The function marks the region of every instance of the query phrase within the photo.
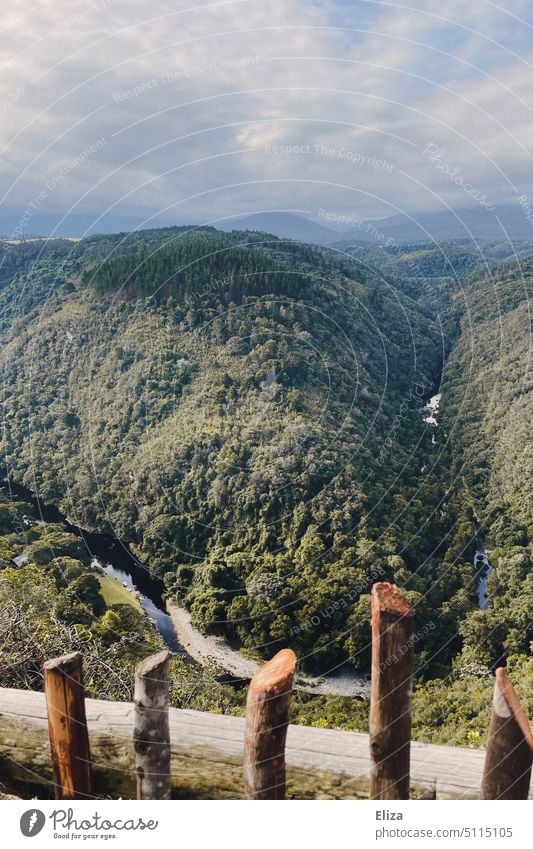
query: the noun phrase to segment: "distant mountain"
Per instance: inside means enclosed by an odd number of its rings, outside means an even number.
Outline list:
[[[329,246],[340,242],[344,244],[374,244],[380,246],[391,240],[393,244],[410,244],[419,242],[461,240],[533,240],[533,225],[519,204],[496,207],[493,211],[480,207],[435,213],[406,213],[380,219],[359,219],[356,210],[350,215],[351,226],[332,221],[321,223],[305,215],[282,211],[261,212],[216,223],[216,229],[224,231],[259,231],[300,242]],[[88,215],[34,214],[28,217],[27,211],[3,209],[0,218],[0,238],[43,237],[73,237],[135,231],[141,229],[180,226],[184,223],[157,216],[147,222],[144,215],[124,217],[112,214],[100,217]]]
[[[281,238],[289,238],[300,242],[324,245],[329,245],[342,238],[342,231],[332,229],[303,216],[294,213],[273,211],[253,214],[217,224],[217,229],[226,231],[239,230],[249,230],[270,233]]]
[[[47,238],[80,237],[98,234],[115,234],[121,232],[130,232],[143,228],[157,228],[174,225],[175,221],[158,217],[148,221],[144,215],[131,216],[126,217],[112,214],[95,215],[49,214],[41,214],[37,213],[29,215],[28,211],[3,209],[0,215],[0,239],[14,239],[43,237]]]
[[[434,241],[452,240],[533,241],[533,225],[522,208],[518,205],[502,205],[491,210],[481,207],[453,210],[449,212],[401,214],[381,219],[358,219],[356,211],[351,217],[353,225],[344,227],[339,224],[324,225],[302,215],[288,212],[264,212],[242,217],[216,225],[217,229],[228,231],[235,230],[252,230],[274,234],[278,237],[327,246],[338,243],[347,244],[369,244],[384,245],[389,239],[392,244],[407,244]]]
[[[514,240],[533,240],[533,224],[526,216],[526,212],[518,205],[499,206],[492,210],[482,207],[454,210],[449,212],[401,214],[382,219],[364,221],[342,240],[352,243],[370,242],[376,244],[384,244],[389,238],[399,244],[405,243],[449,240],[480,239],[501,241],[507,238]]]
[[[131,232],[141,229],[174,226],[180,226],[181,222],[172,221],[167,218],[157,217],[147,223],[144,216],[123,217],[115,215],[92,216],[88,215],[32,214],[30,218],[23,210],[4,210],[0,216],[0,238],[13,239],[41,237],[80,237],[98,234],[109,234],[121,232]],[[278,212],[274,211],[254,214],[229,220],[216,224],[217,229],[222,231],[251,230],[269,233],[282,238],[287,238],[306,243],[328,245],[343,237],[343,228],[333,229],[315,222],[302,215],[286,212]]]

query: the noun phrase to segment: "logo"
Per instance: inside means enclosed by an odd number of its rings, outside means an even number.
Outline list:
[[[33,837],[40,833],[44,826],[46,821],[46,818],[43,812],[37,809],[31,809],[22,814],[20,821],[20,828],[23,835],[27,837]]]

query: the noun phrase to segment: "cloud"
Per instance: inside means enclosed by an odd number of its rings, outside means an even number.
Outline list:
[[[516,193],[531,192],[530,132],[531,116],[530,73],[533,56],[527,52],[531,28],[529,4],[516,0],[512,13],[483,0],[469,4],[448,0],[436,6],[429,2],[309,2],[305,0],[234,0],[197,4],[134,0],[57,1],[53,3],[18,2],[4,27],[5,61],[0,77],[2,206],[20,215],[38,201],[38,212],[128,215],[147,218],[161,214],[169,220],[202,221],[264,209],[307,209],[313,216],[323,207],[355,216],[380,216],[402,209],[423,210],[472,205],[472,199],[448,173],[456,168],[467,182],[496,202],[511,201]],[[449,169],[440,169],[423,154],[428,143],[439,144]]]

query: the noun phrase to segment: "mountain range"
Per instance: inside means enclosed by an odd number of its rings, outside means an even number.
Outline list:
[[[386,244],[393,245],[460,240],[471,242],[476,240],[515,241],[531,241],[533,237],[533,220],[527,208],[517,205],[504,205],[488,209],[484,206],[431,213],[403,213],[380,219],[364,219],[353,213],[347,214],[325,209],[319,212],[319,222],[309,217],[285,212],[267,212],[238,218],[233,224],[215,225],[220,229],[257,230],[274,234],[280,237],[325,245],[337,243],[339,247],[352,243],[367,243],[382,246]]]
[[[527,199],[521,198],[513,205],[501,205],[489,208],[480,205],[440,212],[421,213],[416,211],[380,218],[366,219],[355,210],[348,212],[325,208],[313,214],[279,210],[254,213],[212,222],[216,228],[223,231],[248,230],[263,232],[307,243],[325,245],[358,243],[398,245],[448,240],[481,241],[489,240],[515,242],[533,240],[533,216]],[[34,237],[82,237],[94,234],[106,234],[172,226],[176,224],[169,217],[136,215],[120,216],[113,214],[95,216],[76,214],[57,215],[4,209],[0,217],[0,232],[6,238],[16,239]],[[202,221],[196,226],[205,226]]]

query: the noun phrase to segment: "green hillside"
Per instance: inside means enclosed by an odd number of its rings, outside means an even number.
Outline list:
[[[484,567],[473,564],[478,524],[486,526],[505,557],[522,557],[512,575],[529,575],[525,470],[520,459],[528,419],[520,381],[525,353],[525,304],[520,301],[515,272],[506,266],[496,287],[477,276],[472,251],[464,245],[448,245],[452,266],[435,247],[410,249],[411,257],[390,256],[379,268],[367,252],[353,257],[252,232],[223,234],[213,229],[175,228],[117,236],[93,237],[36,259],[24,278],[26,292],[6,321],[2,356],[4,427],[0,447],[7,473],[58,506],[77,524],[109,531],[131,542],[153,571],[164,577],[170,594],[191,610],[194,624],[265,657],[289,643],[309,670],[324,671],[347,660],[362,672],[368,670],[369,590],[375,579],[395,580],[407,593],[417,613],[419,674],[424,678],[449,673],[453,663],[493,664],[504,652],[524,655],[531,637],[523,616],[512,612],[520,584],[510,580],[499,608],[498,637],[482,653],[473,651],[477,623],[487,624],[494,611],[479,611],[476,589]],[[490,384],[500,361],[493,343],[504,304],[509,363],[495,416],[491,416]],[[441,423],[437,429],[424,421],[423,404],[438,390],[445,358]],[[13,304],[22,279],[19,271],[2,289],[6,304]],[[519,529],[506,538],[495,537],[499,522]],[[480,484],[477,470],[490,468],[490,480]],[[471,365],[486,397],[469,379]],[[494,247],[494,267],[505,253]]]
[[[470,614],[460,626],[464,641],[464,654],[484,663],[515,653],[530,654],[533,635],[533,575],[531,553],[533,533],[533,465],[531,453],[531,424],[533,412],[533,385],[531,369],[531,297],[533,293],[533,261],[527,259],[520,264],[506,264],[489,275],[480,275],[473,280],[468,292],[468,307],[462,319],[460,337],[446,364],[443,379],[443,424],[449,433],[454,470],[463,491],[464,502],[470,505],[482,528],[494,570],[489,579],[490,609]]]
[[[468,310],[462,320],[462,334],[446,365],[443,384],[446,395],[445,414],[455,457],[468,457],[464,472],[467,485],[482,519],[491,529],[498,517],[505,515],[510,522],[522,527],[522,532],[516,531],[522,539],[533,532],[531,506],[533,499],[533,481],[530,446],[532,393],[533,383],[531,369],[531,314],[530,301],[533,294],[533,260],[528,260],[519,265],[505,265],[495,273],[478,277],[472,282],[468,295]],[[493,529],[494,543],[498,544],[501,535]]]
[[[364,272],[318,250],[252,234],[177,231],[169,241],[95,265],[89,250],[85,270],[74,279],[75,291],[59,291],[46,308],[20,322],[5,349],[5,435],[2,448],[10,473],[62,508],[80,524],[109,529],[137,545],[153,570],[166,575],[169,588],[190,606],[196,623],[269,655],[276,639],[286,639],[292,629],[310,665],[340,661],[353,651],[349,625],[354,605],[346,603],[333,624],[322,616],[321,627],[309,630],[307,623],[326,603],[354,587],[360,587],[353,600],[366,593],[376,568],[405,582],[432,551],[432,534],[420,535],[417,528],[441,496],[433,482],[419,491],[420,452],[429,451],[430,440],[420,412],[423,397],[435,387],[441,366],[438,331],[410,301]]]

